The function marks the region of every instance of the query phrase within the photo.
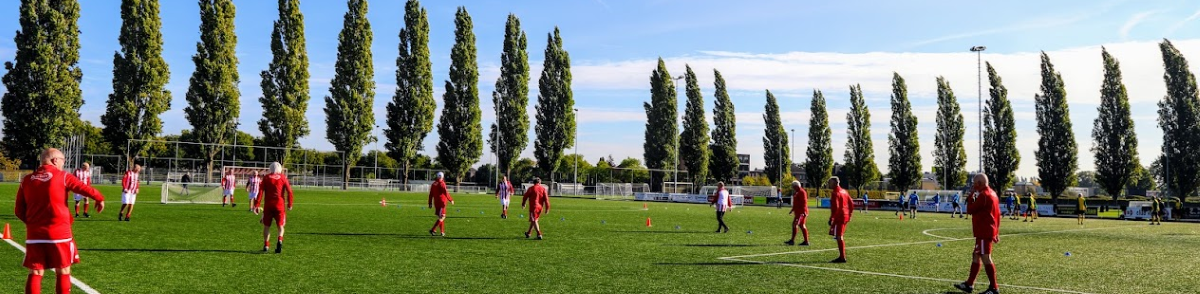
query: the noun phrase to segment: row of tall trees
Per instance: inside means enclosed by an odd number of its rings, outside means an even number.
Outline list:
[[[716,72],[716,96],[712,137],[696,136],[708,128],[703,122],[702,99],[691,69],[687,67],[688,104],[684,118],[684,131],[676,138],[674,81],[660,58],[658,67],[651,75],[651,102],[645,104],[647,118],[645,153],[650,169],[671,169],[678,147],[684,163],[676,167],[690,170],[694,182],[706,182],[705,173],[716,179],[727,179],[736,174],[731,103],[725,91],[725,80]],[[1160,43],[1166,74],[1167,94],[1159,104],[1159,125],[1164,131],[1163,156],[1155,161],[1155,175],[1172,196],[1185,198],[1200,188],[1200,137],[1193,135],[1200,131],[1200,96],[1186,61],[1168,39]],[[1146,180],[1151,172],[1142,167],[1137,152],[1137,138],[1126,91],[1117,60],[1104,48],[1102,55],[1105,70],[1098,116],[1094,121],[1092,134],[1096,171],[1087,175],[1116,200],[1127,187],[1153,187]],[[1043,52],[1041,56],[1042,85],[1035,98],[1038,139],[1035,155],[1040,183],[1055,200],[1078,181],[1078,156],[1064,83],[1060,73],[1055,70],[1049,56]],[[989,96],[984,108],[982,170],[990,176],[992,189],[1001,191],[1012,187],[1021,158],[1016,146],[1015,118],[1003,80],[988,62]],[[913,187],[920,182],[922,169],[916,117],[912,112],[905,81],[899,73],[893,73],[891,102],[891,130],[888,136],[890,159],[888,163],[891,184],[901,190]],[[935,175],[944,187],[957,188],[967,185],[966,153],[963,144],[965,129],[961,108],[948,81],[938,76],[935,147],[933,151]],[[858,85],[850,86],[850,107],[847,116],[847,140],[842,174],[849,187],[861,188],[882,176],[875,165],[870,129],[870,115]],[[811,186],[820,186],[832,175],[833,163],[829,123],[824,94],[815,89],[811,101],[807,152],[803,166]],[[779,107],[774,95],[768,90],[766,94],[764,149],[764,174],[778,186],[790,167],[788,138],[781,121]],[[708,154],[700,155],[704,150],[696,147],[707,139],[711,143]],[[708,164],[693,164],[702,160]]]
[[[381,138],[370,136],[375,124],[372,106],[375,96],[371,25],[367,17],[368,5],[366,0],[348,0],[338,43],[334,77],[325,100],[326,137],[343,155],[344,179],[348,181],[350,168],[361,158],[364,144],[384,139],[388,155],[408,169],[420,155],[425,137],[432,131],[435,108],[427,13],[417,0],[407,1],[396,64],[397,90],[387,108],[387,122]],[[91,129],[77,117],[82,101],[80,91],[78,2],[69,0],[34,0],[21,3],[21,29],[15,39],[18,48],[16,61],[4,64],[7,72],[3,79],[7,91],[0,103],[4,116],[4,150],[14,157],[31,163],[41,147],[62,145],[68,136]],[[162,130],[160,115],[171,108],[171,92],[165,89],[170,73],[163,56],[159,0],[122,0],[120,50],[114,56],[113,92],[109,95],[100,133],[113,153],[124,154],[130,162],[154,147],[150,140],[158,138]],[[236,7],[231,0],[200,0],[200,38],[192,60],[195,64],[186,95],[185,117],[192,126],[188,138],[197,141],[211,171],[218,144],[230,144],[238,132],[240,98],[235,26]],[[305,117],[310,97],[308,62],[303,16],[297,0],[278,0],[278,16],[271,35],[272,59],[261,73],[263,116],[257,125],[263,136],[261,146],[297,148],[299,139],[311,133]],[[470,14],[460,6],[455,17],[455,44],[451,52],[450,79],[445,82],[444,106],[438,128],[439,142],[436,147],[438,163],[457,180],[482,156],[483,139],[479,101],[475,38]],[[536,152],[540,174],[547,175],[554,171],[564,149],[575,144],[575,116],[571,87],[570,58],[557,27],[548,37],[545,62],[539,86]],[[498,118],[489,137],[493,151],[500,155],[501,168],[508,172],[526,146],[529,67],[525,34],[516,15],[510,15],[506,26],[502,73],[493,96]],[[289,161],[286,153],[278,160]]]

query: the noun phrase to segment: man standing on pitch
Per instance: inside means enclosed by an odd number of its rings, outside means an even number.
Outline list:
[[[104,208],[104,198],[101,193],[62,170],[66,158],[59,150],[51,148],[44,151],[40,156],[41,166],[34,172],[24,177],[16,193],[15,206],[15,216],[26,225],[26,252],[23,266],[30,270],[25,286],[25,293],[40,293],[42,278],[46,269],[53,269],[56,273],[56,293],[69,293],[71,286],[70,270],[72,265],[79,262],[78,252],[73,240],[72,225],[73,220],[65,202],[68,191],[94,199],[96,203],[96,212],[100,213]]]
[[[963,212],[961,206],[961,198],[960,194],[956,192],[952,197],[951,199],[952,203],[952,207],[951,218],[953,218],[956,212],[959,214],[959,218],[963,218]]]
[[[260,187],[262,180],[256,169],[247,180],[246,187],[248,194],[249,202],[251,206],[250,210],[254,211],[255,204],[258,197],[260,191]]]
[[[915,219],[917,215],[917,211],[919,204],[919,198],[918,194],[913,190],[910,195],[908,200],[909,214],[911,219]]]
[[[709,204],[716,207],[716,216],[718,223],[718,228],[715,233],[721,233],[723,228],[723,231],[728,234],[729,228],[725,223],[723,219],[726,212],[732,208],[732,201],[729,192],[724,187],[724,182],[718,182],[717,187],[717,191],[714,193],[713,202]]]
[[[840,180],[836,177],[832,177],[828,182],[829,189],[831,189],[830,207],[831,211],[829,222],[830,229],[829,234],[836,240],[839,253],[839,257],[831,262],[834,263],[846,263],[846,250],[844,238],[846,227],[852,216],[854,209],[854,204],[847,191],[840,187]]]
[[[263,252],[267,252],[269,248],[270,225],[273,221],[278,229],[278,237],[275,253],[281,253],[286,221],[286,211],[290,211],[293,207],[294,201],[294,194],[280,163],[274,161],[270,167],[269,174],[262,180],[257,192],[256,200],[252,204],[255,214],[262,213],[263,235],[264,241]]]
[[[232,207],[236,207],[236,203],[234,201],[234,194],[236,183],[236,177],[232,170],[226,170],[226,174],[222,177],[221,184],[223,191],[222,206],[224,207],[227,203],[232,205]]]
[[[982,294],[998,294],[998,284],[996,280],[996,269],[991,256],[993,245],[999,242],[999,229],[1001,214],[999,206],[999,200],[993,190],[988,185],[988,179],[986,175],[981,173],[974,177],[973,191],[968,200],[968,213],[972,215],[972,229],[975,241],[972,263],[968,280],[963,283],[955,284],[954,287],[968,293],[972,293],[974,289],[973,285],[981,267],[985,270],[990,283],[988,289]]]
[[[515,189],[509,181],[507,176],[504,176],[502,180],[497,187],[497,191],[496,198],[500,200],[500,204],[502,205],[502,212],[501,219],[507,219],[507,213],[510,203],[511,194],[515,193]]]
[[[808,215],[808,194],[799,181],[794,181],[792,184],[793,190],[795,191],[792,197],[792,204],[793,206],[789,214],[795,215],[791,226],[793,230],[791,239],[785,242],[786,245],[794,245],[798,231],[802,231],[804,240],[799,246],[809,246],[809,234],[806,225],[806,219]]]
[[[1030,193],[1028,199],[1029,204],[1026,210],[1026,214],[1025,218],[1022,222],[1031,222],[1036,221],[1038,212],[1037,207],[1036,199],[1035,198],[1035,194]]]
[[[432,237],[438,235],[437,230],[440,229],[440,235],[445,237],[445,231],[444,222],[446,215],[446,203],[454,204],[454,201],[448,191],[447,186],[444,180],[444,173],[438,171],[435,181],[431,184],[428,201],[428,207],[433,208],[438,218],[434,225],[429,231]]]
[[[539,221],[541,214],[548,213],[550,206],[548,199],[548,194],[544,186],[542,186],[540,178],[533,179],[533,186],[526,190],[523,196],[522,203],[522,208],[528,207],[530,218],[529,217],[530,225],[525,234],[526,239],[530,237],[532,231],[536,230],[538,240],[542,240],[543,236]]]
[[[82,184],[89,186],[91,185],[91,172],[89,163],[85,162],[82,166],[74,171],[74,175]],[[74,196],[74,201],[75,217],[78,218],[80,214],[79,211],[79,205],[82,200],[83,203],[83,216],[87,218],[91,217],[88,213],[89,205],[88,197],[76,193]]]
[[[133,169],[126,172],[122,181],[122,187],[123,187],[121,200],[122,204],[121,208],[118,214],[118,221],[123,220],[129,222],[140,186],[138,178],[139,174],[142,169],[141,165],[134,165]]]
[[[1086,199],[1081,192],[1077,198],[1077,208],[1076,213],[1078,217],[1078,223],[1081,227],[1083,225],[1087,208],[1086,203]]]
[[[182,194],[186,195],[184,196],[190,195],[190,192],[188,186],[191,182],[190,174],[186,173],[180,179],[182,190]]]
[[[864,193],[862,196],[862,198],[863,204],[861,208],[861,212],[866,213],[868,208],[869,200],[869,195],[868,193]]]

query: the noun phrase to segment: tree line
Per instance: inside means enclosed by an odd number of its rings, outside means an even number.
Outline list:
[[[1159,44],[1164,64],[1167,91],[1158,105],[1158,126],[1164,130],[1163,153],[1150,168],[1141,166],[1137,150],[1138,143],[1127,92],[1122,80],[1119,62],[1103,47],[1101,55],[1105,70],[1098,115],[1093,124],[1091,151],[1095,154],[1096,172],[1078,172],[1078,152],[1063,78],[1044,51],[1040,56],[1041,86],[1035,97],[1038,144],[1034,155],[1038,169],[1037,183],[1056,200],[1084,174],[1087,184],[1098,186],[1115,201],[1127,188],[1154,189],[1157,181],[1171,196],[1185,199],[1200,189],[1200,135],[1200,99],[1193,74],[1188,69],[1187,61],[1168,39]],[[724,78],[715,70],[714,128],[710,138],[704,118],[703,101],[690,65],[685,76],[672,79],[660,57],[658,66],[651,74],[651,101],[646,103],[645,158],[649,169],[687,169],[697,183],[731,179],[737,173],[736,144],[733,104],[729,101]],[[845,152],[839,173],[845,186],[859,190],[887,176],[892,187],[902,191],[916,187],[923,177],[916,117],[913,113],[904,77],[893,72],[890,117],[888,174],[882,174],[875,161],[870,133],[871,117],[859,85],[850,85],[850,91]],[[807,186],[821,186],[833,175],[835,164],[831,144],[831,133],[824,95],[818,88],[812,94],[806,155],[803,163],[790,163],[788,137],[780,118],[780,110],[774,95],[767,89],[763,120],[767,128],[763,138],[765,179],[768,185],[789,186],[792,165],[802,167],[807,175]],[[983,110],[983,172],[990,176],[992,189],[1003,191],[1013,186],[1021,157],[1016,146],[1015,118],[1003,81],[991,64],[986,63],[990,93]],[[944,188],[957,189],[967,186],[966,154],[963,144],[965,130],[961,108],[948,79],[937,77],[936,131],[932,155],[934,175]],[[675,79],[684,79],[687,85],[687,102],[682,132],[677,132]]]
[[[79,84],[83,74],[79,66],[79,2],[72,0],[21,0],[20,30],[14,39],[18,50],[14,61],[6,62],[3,83],[8,88],[0,103],[3,119],[4,138],[0,146],[5,154],[32,167],[41,148],[59,146],[75,134],[94,134],[104,140],[88,144],[90,151],[121,153],[129,163],[162,150],[151,140],[175,138],[200,143],[186,152],[205,158],[209,175],[220,144],[231,144],[239,135],[240,98],[235,26],[236,7],[232,0],[199,0],[200,36],[192,60],[195,65],[185,97],[184,115],[192,127],[183,134],[163,136],[160,116],[171,108],[172,93],[165,88],[171,72],[163,57],[159,0],[121,0],[120,50],[114,53],[113,84],[99,128],[78,118],[83,101]],[[406,1],[396,64],[397,88],[388,105],[382,139],[369,134],[376,126],[372,106],[376,95],[371,47],[373,38],[366,0],[349,0],[338,41],[335,71],[324,106],[327,140],[345,156],[336,162],[343,166],[343,179],[348,183],[350,170],[363,156],[363,145],[385,139],[386,155],[405,168],[421,167],[423,140],[433,129],[435,107],[427,12],[417,0]],[[298,149],[298,139],[310,135],[306,114],[310,97],[309,73],[303,13],[299,10],[299,0],[278,0],[278,18],[274,21],[271,39],[272,58],[260,75],[262,119],[256,124],[263,137],[241,140],[242,144]],[[450,77],[445,83],[442,112],[437,127],[436,164],[448,171],[448,178],[459,182],[482,155],[484,138],[479,101],[477,52],[472,20],[465,7],[459,7],[455,14],[454,45],[451,51]],[[527,147],[529,67],[525,33],[517,16],[510,14],[506,24],[502,68],[493,96],[498,118],[487,138],[502,170],[511,172],[521,150]],[[557,167],[565,149],[574,145],[575,114],[571,86],[570,60],[558,27],[549,34],[538,95],[535,149],[538,175],[550,175]],[[281,154],[283,162],[295,162],[298,151]]]

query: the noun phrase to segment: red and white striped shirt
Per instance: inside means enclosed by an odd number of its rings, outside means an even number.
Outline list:
[[[91,174],[90,170],[76,169],[74,173],[75,177],[81,181],[84,185],[91,185]]]
[[[236,176],[232,174],[227,174],[222,180],[221,184],[222,188],[227,190],[231,190],[235,189],[236,183]]]
[[[138,173],[131,170],[126,172],[122,182],[123,192],[137,194],[139,189]]]
[[[247,189],[249,193],[250,197],[256,197],[259,192],[259,190],[262,180],[261,176],[250,176],[246,185]]]

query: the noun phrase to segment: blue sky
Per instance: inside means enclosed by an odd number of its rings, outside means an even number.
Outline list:
[[[1092,170],[1090,131],[1098,103],[1101,69],[1100,46],[1106,46],[1120,61],[1133,104],[1144,164],[1157,155],[1162,136],[1155,124],[1156,103],[1164,93],[1161,58],[1156,43],[1168,37],[1193,61],[1193,71],[1200,70],[1200,3],[1185,1],[695,1],[680,0],[506,1],[423,1],[429,12],[435,86],[448,78],[449,50],[453,42],[453,14],[457,6],[467,6],[475,25],[485,126],[492,122],[491,92],[497,73],[506,14],[517,13],[528,36],[532,74],[531,97],[533,101],[547,33],[559,26],[573,62],[574,96],[580,109],[579,152],[591,159],[606,155],[641,158],[644,115],[641,104],[649,99],[649,76],[657,57],[665,58],[673,75],[680,75],[687,63],[699,74],[708,110],[712,105],[712,71],[715,67],[725,75],[738,111],[739,151],[752,154],[753,166],[761,166],[764,90],[769,88],[779,97],[786,128],[796,130],[794,155],[803,156],[811,90],[821,88],[829,101],[836,159],[842,159],[849,84],[861,83],[872,115],[877,161],[885,166],[891,72],[905,76],[918,119],[926,169],[931,165],[937,75],[950,79],[967,119],[968,168],[976,169],[976,56],[966,50],[973,45],[987,45],[983,60],[991,61],[1005,81],[1018,118],[1019,143],[1023,158],[1018,176],[1037,175],[1033,151],[1037,139],[1032,102],[1038,86],[1037,51],[1047,51],[1066,82],[1082,170]],[[81,0],[83,92],[86,103],[82,111],[83,118],[97,124],[111,87],[112,54],[118,50],[119,1],[115,0]],[[306,1],[301,4],[306,20],[312,91],[308,116],[314,133],[300,141],[307,148],[333,149],[324,138],[323,98],[333,75],[337,38],[346,7],[343,1]],[[242,130],[258,135],[255,122],[261,118],[259,75],[270,59],[269,34],[276,15],[276,1],[236,0]],[[166,134],[190,128],[182,112],[199,26],[198,6],[192,1],[163,1],[164,55],[171,67],[172,110],[163,115]],[[402,24],[403,0],[371,1],[370,8],[377,87],[374,113],[380,126],[393,92],[397,34]],[[18,31],[18,0],[0,0],[0,61],[14,58],[13,32]],[[426,145],[430,155],[437,138],[433,131]],[[485,154],[480,163],[492,160]]]

